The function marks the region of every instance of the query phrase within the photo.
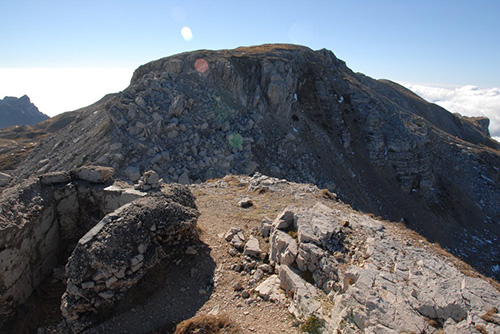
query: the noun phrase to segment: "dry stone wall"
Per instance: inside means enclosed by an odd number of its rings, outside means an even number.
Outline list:
[[[32,292],[72,248],[76,242],[106,214],[145,194],[137,191],[120,189],[116,186],[107,187],[112,181],[114,170],[108,167],[87,166],[68,172],[54,172],[31,178],[22,183],[3,191],[0,197],[0,313],[4,320],[13,313],[17,306],[25,301]]]
[[[167,256],[168,249],[178,248],[181,243],[186,245],[187,241],[197,238],[196,225],[198,214],[193,198],[188,188],[173,185],[166,191],[144,197],[121,207],[105,217],[93,228],[80,239],[66,266],[67,288],[62,298],[61,309],[68,326],[76,333],[90,325],[100,310],[111,307],[115,303],[144,276],[147,271]]]

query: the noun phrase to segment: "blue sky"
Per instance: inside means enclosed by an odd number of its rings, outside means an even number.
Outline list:
[[[102,69],[102,77],[94,77],[93,87],[99,85],[104,94],[125,88],[133,69],[149,61],[188,50],[230,48],[267,43],[297,43],[316,49],[329,48],[352,69],[376,78],[385,78],[401,82],[453,88],[472,84],[481,88],[500,87],[500,1],[424,0],[415,1],[399,0],[289,1],[156,1],[74,0],[56,1],[0,0],[2,15],[0,23],[0,96],[14,95],[14,86],[19,92],[24,84],[32,91],[38,86],[51,86],[53,91],[80,90],[84,79],[78,79],[78,74],[70,75],[71,70]],[[66,69],[67,77],[54,75],[64,86],[37,84],[37,73],[30,74],[26,71],[33,68],[42,69],[51,68]],[[185,42],[180,32],[183,27],[191,28],[194,38]],[[13,82],[16,70],[24,70],[20,84]],[[48,105],[41,110],[53,115],[56,107]],[[122,69],[124,74],[113,74],[114,78],[105,70]],[[28,93],[36,105],[36,94],[42,95],[40,87],[38,93]],[[90,103],[100,98],[92,96]],[[68,105],[65,110],[77,107]],[[90,93],[94,88],[87,86]]]

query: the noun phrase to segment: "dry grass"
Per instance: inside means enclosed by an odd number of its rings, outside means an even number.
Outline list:
[[[337,201],[338,199],[338,198],[335,194],[331,193],[328,189],[321,189],[320,193],[321,197],[322,197],[329,200]]]
[[[474,327],[476,330],[482,334],[488,334],[488,333],[484,327],[485,326],[479,325],[481,324],[476,324]]]
[[[492,323],[498,325],[500,325],[500,322],[497,320],[495,315],[498,314],[499,310],[495,307],[494,307],[489,310],[483,315],[481,317],[484,321]]]
[[[205,315],[203,316],[197,316],[179,323],[176,327],[174,334],[235,334],[242,333],[239,327],[229,319],[229,317],[225,315],[211,316],[213,315]]]

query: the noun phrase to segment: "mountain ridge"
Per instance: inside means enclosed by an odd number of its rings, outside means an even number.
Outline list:
[[[466,260],[484,273],[498,277],[500,273],[493,271],[500,251],[496,245],[500,235],[498,224],[500,213],[496,205],[500,200],[498,165],[500,161],[500,147],[476,121],[451,114],[440,107],[425,101],[398,85],[384,80],[376,80],[352,71],[329,50],[314,51],[302,46],[277,44],[216,51],[203,50],[184,53],[144,64],[135,71],[129,87],[106,101],[84,110],[66,127],[36,148],[16,172],[20,177],[92,164],[111,166],[124,181],[137,182],[136,176],[149,169],[156,170],[165,181],[182,183],[199,182],[229,174],[250,174],[258,172],[298,182],[310,182],[329,189],[356,208],[395,221],[401,221]],[[476,258],[480,248],[484,257]]]

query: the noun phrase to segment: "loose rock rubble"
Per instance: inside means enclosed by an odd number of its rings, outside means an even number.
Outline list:
[[[500,144],[490,138],[486,129],[487,120],[461,117],[425,101],[394,82],[373,79],[352,71],[330,51],[324,49],[315,51],[303,46],[276,44],[217,51],[204,50],[179,54],[145,64],[135,71],[129,87],[77,112],[65,120],[61,130],[42,140],[12,175],[19,179],[38,173],[68,169],[89,164],[114,167],[120,179],[136,183],[144,172],[153,170],[167,183],[175,182],[185,184],[197,183],[231,174],[252,174],[259,172],[297,182],[312,183],[336,193],[346,202],[366,212],[371,212],[393,221],[405,221],[409,226],[463,258],[486,274],[500,279],[499,250],[500,233],[499,188]],[[206,71],[200,74],[195,65],[198,60],[206,62]]]
[[[64,272],[59,265],[52,270],[54,280],[69,277],[61,306],[65,320],[58,325],[41,328],[38,333],[64,333],[68,331],[89,333],[141,333],[153,331],[195,315],[226,314],[246,332],[269,333],[296,333],[308,322],[320,324],[319,332],[328,333],[464,333],[498,333],[500,292],[482,278],[466,276],[453,265],[453,258],[438,252],[429,244],[400,226],[356,212],[327,193],[310,184],[298,184],[261,175],[227,177],[191,187],[200,209],[200,244],[191,242],[197,239],[195,224],[198,215],[193,195],[184,187],[177,185],[164,186],[148,194],[115,184],[111,186],[73,179],[75,173],[58,172],[43,175],[30,187],[25,186],[2,193],[2,203],[16,203],[20,213],[36,214],[37,186],[49,193],[68,192],[67,198],[74,198],[70,185],[76,187],[76,193],[87,193],[85,186],[105,194],[94,201],[104,207],[120,206],[78,241]],[[137,288],[142,288],[141,281],[160,267],[165,270],[161,288],[139,304],[128,305],[127,311],[106,317]],[[251,197],[254,205],[244,210],[236,202],[246,196]],[[25,215],[19,215],[17,223],[29,218]],[[94,326],[101,316],[103,322]],[[295,316],[289,318],[286,309]]]

